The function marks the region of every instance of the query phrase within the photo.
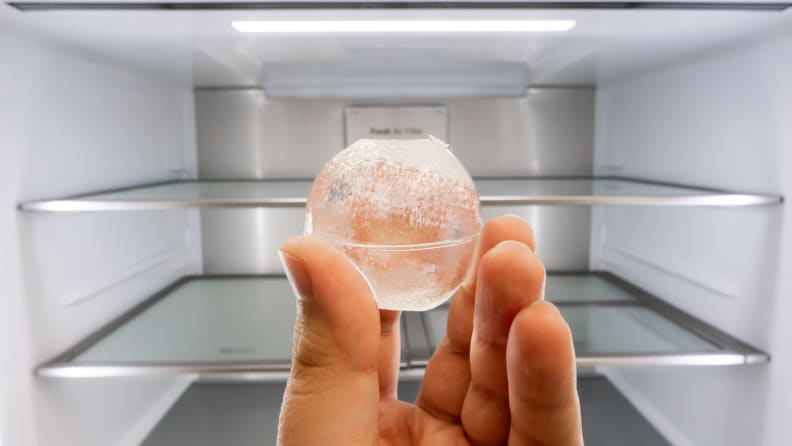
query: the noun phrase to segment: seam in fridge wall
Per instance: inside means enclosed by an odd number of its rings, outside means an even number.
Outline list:
[[[198,159],[195,96],[194,88],[185,93],[183,117],[183,164],[187,179],[198,179]],[[188,226],[185,230],[185,243],[189,251],[189,255],[195,269],[199,273],[204,273],[201,209],[193,209],[187,211]]]
[[[168,270],[181,273],[186,273],[192,269],[186,265],[177,263],[181,258],[185,247],[180,243],[171,246],[131,263],[125,265],[101,277],[96,277],[63,292],[58,300],[66,307],[72,306],[100,295],[107,291],[132,279],[146,274],[156,268],[163,269],[168,266]]]
[[[678,446],[698,446],[674,426],[676,424],[664,416],[661,411],[657,410],[649,399],[643,397],[641,392],[632,385],[628,380],[624,379],[620,373],[614,370],[604,370],[603,373],[608,379],[618,390],[634,407],[639,408],[642,415],[648,420],[650,424],[656,428],[671,445]]]
[[[183,376],[178,378],[174,378],[173,384],[166,390],[149,406],[147,411],[139,417],[131,425],[119,438],[114,446],[139,446],[143,441],[170,409],[180,398],[193,382],[194,378],[190,376]]]

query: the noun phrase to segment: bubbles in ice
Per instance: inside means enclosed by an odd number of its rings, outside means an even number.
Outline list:
[[[481,226],[479,202],[473,181],[463,166],[442,141],[431,138],[415,140],[359,140],[327,162],[315,179],[307,204],[305,232],[321,237],[342,249],[366,277],[381,308],[411,310],[424,310],[439,305],[456,291],[466,276],[473,258],[476,238]]]

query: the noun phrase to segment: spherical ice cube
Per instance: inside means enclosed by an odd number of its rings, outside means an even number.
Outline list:
[[[444,142],[431,137],[417,140],[359,140],[327,162],[316,177],[309,195],[306,210],[305,233],[319,237],[331,243],[347,255],[368,280],[380,308],[396,310],[427,310],[438,306],[454,294],[470,271],[481,223],[479,199],[472,178]]]

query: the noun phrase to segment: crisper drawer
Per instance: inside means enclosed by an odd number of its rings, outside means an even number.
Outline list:
[[[199,383],[191,386],[160,421],[140,446],[213,446],[217,445],[250,446],[262,446],[275,445],[279,409],[284,388],[284,384],[215,384]],[[607,379],[600,377],[579,378],[578,387],[581,403],[584,437],[587,446],[657,446],[669,444],[636,410]],[[400,387],[400,399],[410,402],[415,400],[420,386],[419,382],[401,382]]]

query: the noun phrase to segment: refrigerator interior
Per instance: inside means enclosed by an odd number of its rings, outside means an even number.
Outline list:
[[[139,445],[193,382],[190,373],[62,379],[35,376],[35,370],[174,281],[195,274],[276,274],[282,272],[275,253],[280,241],[303,230],[300,206],[211,209],[185,206],[164,210],[89,212],[41,212],[18,210],[17,205],[169,180],[310,179],[326,159],[344,146],[343,112],[348,105],[445,105],[449,113],[449,143],[475,177],[496,179],[541,176],[614,176],[771,196],[792,195],[792,9],[527,9],[509,13],[510,18],[576,20],[569,33],[459,35],[241,34],[229,26],[233,20],[373,19],[414,17],[416,10],[184,10],[66,9],[35,10],[0,4],[0,247],[0,284],[0,344],[6,357],[0,367],[0,445]],[[540,253],[550,271],[608,271],[704,322],[771,355],[770,363],[720,367],[599,365],[595,366],[669,443],[677,445],[784,445],[792,435],[786,416],[792,397],[790,339],[792,244],[788,205],[733,206],[507,205],[495,201],[483,211],[487,218],[506,212],[523,215],[535,228]],[[504,11],[419,10],[435,19],[502,19]],[[493,97],[492,85],[522,88],[526,95]],[[417,68],[394,71],[394,61]],[[442,83],[450,86],[445,96],[436,96]]]

